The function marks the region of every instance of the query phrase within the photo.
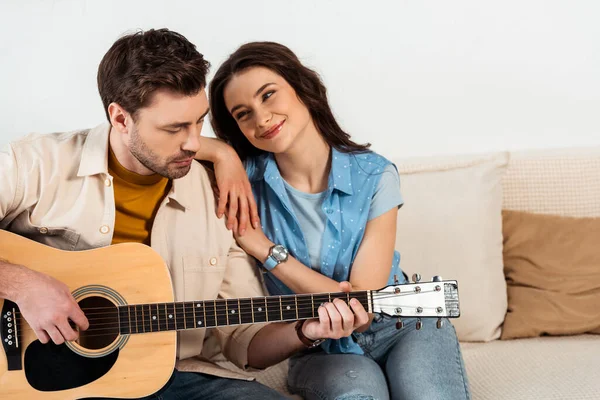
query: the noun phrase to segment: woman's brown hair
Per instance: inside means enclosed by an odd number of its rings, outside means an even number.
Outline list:
[[[315,126],[329,145],[342,152],[366,152],[371,144],[360,145],[352,141],[349,134],[344,131],[335,120],[327,99],[326,89],[319,76],[316,72],[304,66],[293,52],[285,46],[274,42],[252,42],[243,45],[234,52],[218,69],[210,85],[210,93],[211,123],[216,136],[230,144],[236,151],[243,161],[250,156],[255,156],[264,152],[251,144],[244,136],[225,104],[224,91],[231,78],[236,74],[253,67],[265,67],[275,72],[285,79],[295,91],[299,99],[308,109]]]

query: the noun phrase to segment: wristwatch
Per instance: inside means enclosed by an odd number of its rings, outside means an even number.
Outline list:
[[[303,326],[306,320],[301,320],[296,323],[295,328],[296,331],[299,339],[307,348],[314,348],[318,346],[326,341],[326,339],[319,339],[313,340],[308,338],[303,334],[302,329]]]
[[[268,256],[263,264],[266,269],[270,271],[271,270],[281,263],[287,261],[289,254],[287,249],[282,245],[275,245],[270,248]]]

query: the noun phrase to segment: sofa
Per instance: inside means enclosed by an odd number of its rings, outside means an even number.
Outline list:
[[[600,335],[581,333],[562,335],[537,335],[513,339],[503,339],[503,327],[510,305],[503,255],[503,210],[515,210],[529,213],[580,218],[600,217],[600,148],[555,149],[454,156],[429,157],[393,160],[398,167],[405,204],[399,212],[396,245],[402,255],[401,266],[409,276],[418,271],[426,282],[435,275],[458,280],[461,311],[460,318],[453,320],[459,339],[474,400],[587,399],[600,399]],[[263,371],[253,373],[257,380],[286,394],[287,361]],[[558,326],[563,323],[564,317],[559,314],[554,317]]]

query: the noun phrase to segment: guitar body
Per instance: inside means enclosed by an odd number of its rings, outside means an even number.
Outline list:
[[[16,310],[11,316],[16,318],[11,343],[18,344],[16,353],[14,347],[8,352],[12,354],[12,362],[6,349],[7,341],[0,348],[0,397],[4,400],[39,399],[48,400],[66,400],[93,397],[136,398],[154,393],[166,384],[172,374],[176,357],[176,331],[169,331],[137,335],[119,335],[114,329],[106,331],[106,335],[90,335],[86,339],[84,331],[80,341],[58,346],[53,344],[41,345],[34,332]],[[67,284],[82,308],[93,310],[109,311],[117,305],[174,301],[170,275],[161,257],[149,247],[139,244],[122,244],[88,251],[72,252],[53,249],[5,231],[0,231],[0,258],[10,263],[19,264],[51,276]],[[0,307],[5,326],[8,320],[4,311],[17,307],[0,298]],[[114,320],[116,311],[108,314]],[[92,328],[92,320],[86,311],[89,320]]]

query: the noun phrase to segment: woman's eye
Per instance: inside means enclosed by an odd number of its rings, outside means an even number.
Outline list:
[[[275,91],[270,91],[263,94],[263,101],[265,101],[270,98],[274,93],[275,95]]]
[[[236,115],[236,119],[239,120],[245,117],[248,113],[246,111],[242,111],[244,112],[241,112]]]

